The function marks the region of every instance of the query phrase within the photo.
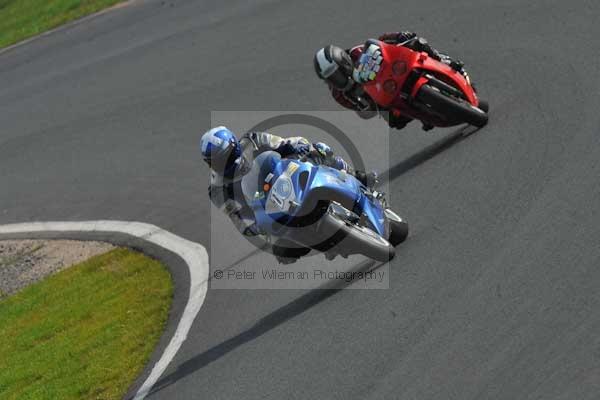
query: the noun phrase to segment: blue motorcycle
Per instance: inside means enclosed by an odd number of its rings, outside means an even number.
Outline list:
[[[378,261],[387,261],[394,257],[396,246],[405,240],[408,234],[408,224],[387,207],[383,194],[369,189],[349,173],[321,165],[315,165],[306,157],[299,159],[282,158],[277,152],[269,151],[260,154],[253,160],[250,172],[243,177],[241,184],[244,198],[254,212],[257,228],[265,237],[278,239],[272,249],[276,255],[284,242],[287,256],[292,251],[297,258],[313,250],[323,252],[329,260],[339,255],[346,257],[352,254],[361,254]]]

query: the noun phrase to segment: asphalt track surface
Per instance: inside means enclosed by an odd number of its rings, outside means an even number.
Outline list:
[[[233,1],[143,1],[66,29],[0,55],[0,223],[51,220],[113,219],[146,221],[210,247],[208,224],[210,209],[205,189],[208,171],[196,153],[199,133],[210,126],[210,110],[337,110],[312,72],[312,51],[330,41],[347,46],[383,31],[410,29],[425,35],[436,47],[465,61],[483,96],[490,100],[492,115],[489,126],[462,140],[444,139],[454,131],[421,132],[415,124],[390,138],[392,205],[411,222],[412,234],[391,264],[390,290],[292,291],[210,290],[187,341],[151,394],[151,399],[303,399],[307,398],[376,399],[596,399],[600,390],[600,184],[600,103],[598,1],[466,1],[409,2]],[[233,232],[224,225],[223,236]]]

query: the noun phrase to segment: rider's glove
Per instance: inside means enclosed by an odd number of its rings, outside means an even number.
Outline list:
[[[319,150],[311,144],[307,145],[302,145],[298,147],[296,151],[298,155],[304,160],[311,160],[316,163],[320,164],[324,158]]]
[[[399,32],[398,31],[396,41],[397,39],[397,43],[403,43],[415,38],[417,36],[416,33],[407,31],[403,31],[405,32]]]
[[[416,33],[405,31],[403,32],[391,32],[382,34],[378,39],[387,43],[396,44],[401,44],[416,37]]]
[[[355,170],[354,175],[362,184],[371,189],[372,189],[379,183],[379,179],[378,174],[374,171],[366,173],[367,172],[360,171],[356,171]]]
[[[332,156],[333,155],[333,151],[330,146],[322,142],[318,142],[313,144],[314,149],[324,158],[327,158]]]
[[[302,144],[296,147],[296,153],[301,156],[303,156],[309,154],[312,150],[312,145],[310,144]]]
[[[297,150],[290,140],[286,140],[286,141],[280,144],[277,150],[282,156],[286,156],[292,154],[294,154]]]

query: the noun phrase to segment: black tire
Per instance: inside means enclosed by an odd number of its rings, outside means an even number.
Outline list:
[[[336,236],[340,239],[336,244],[339,248],[339,254],[361,254],[374,260],[386,262],[392,259],[395,254],[395,249],[386,239],[380,236],[375,232],[365,227],[357,225],[341,220],[338,216],[331,213],[328,213],[322,217],[320,230],[326,232],[337,231]]]
[[[487,101],[483,100],[480,99],[479,102],[478,107],[486,113],[490,112],[489,111],[489,104]]]
[[[408,238],[409,228],[408,223],[404,221],[391,210],[386,208],[385,214],[389,224],[389,236],[388,241],[395,247],[406,240],[407,236]]]
[[[482,110],[473,106],[467,102],[458,98],[441,93],[438,89],[427,85],[423,85],[417,94],[416,100],[430,107],[436,112],[445,116],[452,121],[464,122],[477,127],[482,127],[486,125],[488,121],[488,115]]]
[[[389,241],[393,246],[397,246],[406,240],[407,236],[408,238],[409,228],[408,223],[404,222],[390,221],[390,236]]]

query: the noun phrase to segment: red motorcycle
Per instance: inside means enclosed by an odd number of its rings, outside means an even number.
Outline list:
[[[364,45],[355,73],[355,80],[363,81],[362,88],[378,106],[397,116],[403,116],[417,119],[430,126],[445,127],[466,123],[480,128],[488,123],[488,104],[478,98],[467,74],[460,73],[448,65],[431,57],[427,53],[414,51],[404,46],[371,40]]]

